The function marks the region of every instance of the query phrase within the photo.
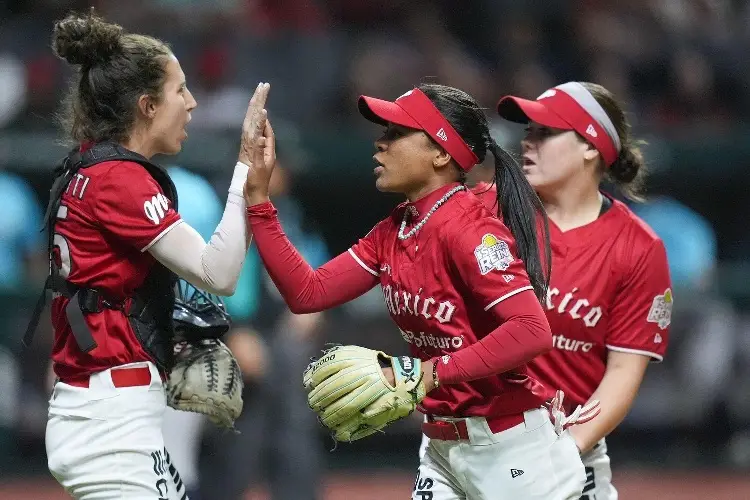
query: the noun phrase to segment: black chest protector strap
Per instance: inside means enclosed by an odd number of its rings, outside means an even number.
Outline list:
[[[48,252],[50,259],[50,272],[40,295],[23,339],[23,344],[28,347],[31,343],[45,307],[48,291],[71,298],[66,312],[79,348],[85,353],[97,346],[83,319],[83,315],[101,312],[102,308],[122,309],[124,302],[109,301],[101,291],[67,282],[60,274],[60,269],[54,258],[54,244],[55,224],[62,197],[70,182],[79,171],[105,161],[129,161],[141,164],[159,184],[166,197],[172,201],[175,211],[178,206],[176,189],[167,172],[160,166],[140,155],[113,143],[99,143],[82,153],[76,148],[60,161],[54,172],[55,178],[52,185],[41,231],[48,230]],[[142,286],[133,298],[132,305],[127,313],[129,320],[141,342],[147,350],[167,351],[171,349],[172,324],[171,317],[176,276],[157,262]],[[150,352],[160,364],[166,364],[171,357],[171,353]],[[163,312],[153,309],[167,307]]]

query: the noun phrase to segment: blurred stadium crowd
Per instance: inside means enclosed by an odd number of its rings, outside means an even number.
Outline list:
[[[182,199],[204,200],[182,205],[183,217],[208,238],[221,215],[223,195],[234,160],[224,161],[217,138],[236,138],[252,88],[261,79],[272,83],[269,111],[282,124],[274,200],[288,235],[312,265],[320,265],[366,233],[394,201],[377,195],[368,174],[373,130],[357,113],[354,99],[361,94],[393,98],[425,79],[463,88],[490,110],[503,93],[534,97],[555,84],[575,79],[601,83],[625,102],[639,135],[649,140],[645,151],[652,169],[648,203],[633,207],[666,242],[676,297],[670,349],[663,364],[652,366],[633,412],[610,441],[614,462],[692,467],[750,467],[750,236],[745,185],[749,185],[750,66],[745,58],[750,46],[750,2],[739,0],[469,0],[459,3],[449,0],[3,0],[0,4],[0,295],[0,469],[19,475],[45,473],[43,438],[50,378],[47,358],[51,333],[39,334],[32,350],[19,349],[23,329],[46,271],[42,235],[37,232],[54,155],[46,166],[19,138],[48,138],[41,150],[53,152],[53,118],[69,75],[48,47],[52,22],[71,10],[93,6],[108,19],[168,41],[181,62],[198,103],[189,130],[202,149],[184,152],[170,168]],[[327,455],[326,442],[305,402],[298,378],[308,360],[325,341],[361,343],[394,351],[404,350],[376,291],[328,315],[294,316],[285,309],[252,250],[236,296],[227,302],[237,325],[228,340],[243,368],[248,383],[241,435],[219,435],[196,419],[181,421],[173,429],[193,429],[194,440],[176,438],[185,447],[172,455],[202,456],[202,461],[179,466],[187,480],[198,477],[215,498],[234,499],[251,484],[270,479],[277,499],[304,498],[299,491],[313,492],[325,467],[415,465],[419,434],[418,419],[401,423],[387,434]],[[518,129],[496,122],[496,138],[512,149],[520,138]]]
[[[237,125],[237,113],[225,112],[242,106],[258,74],[275,83],[275,112],[302,126],[325,119],[355,119],[351,100],[360,93],[391,95],[429,76],[440,82],[449,81],[486,103],[494,102],[500,92],[535,96],[553,84],[574,77],[603,84],[627,103],[638,119],[661,132],[678,125],[696,125],[718,129],[729,127],[750,111],[748,66],[739,64],[750,45],[750,4],[740,0],[535,0],[474,0],[457,9],[451,0],[172,0],[96,1],[6,0],[0,7],[4,27],[0,35],[5,98],[0,113],[0,125],[30,128],[49,126],[47,118],[55,108],[66,76],[48,48],[50,24],[72,7],[94,6],[114,20],[169,41],[181,60],[200,105],[194,127],[221,128]]]

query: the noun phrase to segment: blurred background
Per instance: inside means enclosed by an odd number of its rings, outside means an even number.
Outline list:
[[[239,130],[251,92],[259,81],[272,82],[269,109],[278,137],[279,159],[273,196],[286,231],[312,266],[346,250],[401,200],[375,191],[372,173],[373,141],[381,131],[358,116],[355,97],[364,94],[393,99],[419,82],[436,82],[461,87],[488,108],[497,141],[515,151],[523,130],[494,118],[493,106],[500,96],[511,93],[531,98],[557,83],[580,79],[604,84],[626,105],[637,136],[648,141],[645,151],[650,168],[647,203],[633,207],[666,242],[676,297],[670,346],[664,363],[651,366],[633,411],[609,440],[616,485],[623,499],[750,499],[750,203],[746,202],[750,179],[750,64],[750,2],[743,0],[102,0],[98,1],[0,0],[0,499],[58,500],[66,497],[47,472],[43,441],[51,379],[48,358],[52,333],[45,324],[29,350],[19,344],[46,273],[43,236],[38,230],[55,162],[66,153],[53,119],[70,74],[48,47],[53,21],[73,10],[95,5],[99,13],[129,30],[158,36],[171,44],[199,104],[189,128],[190,137],[180,155],[160,160],[170,168],[180,194],[182,216],[208,238],[220,218],[238,148]],[[245,407],[239,435],[220,433],[194,415],[168,414],[167,444],[188,486],[202,499],[323,499],[408,498],[416,468],[420,436],[418,415],[392,426],[386,434],[335,447],[313,418],[301,391],[300,373],[325,342],[357,343],[398,353],[406,350],[376,290],[354,302],[321,315],[294,316],[284,307],[252,249],[236,296],[227,301],[236,323],[228,338],[246,377]]]

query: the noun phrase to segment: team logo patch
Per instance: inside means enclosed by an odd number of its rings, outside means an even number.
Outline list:
[[[667,288],[663,295],[657,295],[653,300],[651,308],[648,314],[647,321],[658,325],[660,329],[664,330],[671,324],[671,316],[673,304],[673,298],[671,289]]]
[[[507,269],[514,260],[507,243],[493,235],[488,233],[482,237],[482,243],[474,249],[474,254],[476,258],[482,275],[485,275],[494,270],[503,271]]]
[[[169,206],[169,201],[161,192],[144,202],[144,211],[147,218],[153,223],[157,225],[166,217]]]

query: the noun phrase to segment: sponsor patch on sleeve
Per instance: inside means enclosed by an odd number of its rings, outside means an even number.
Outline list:
[[[671,316],[673,303],[673,299],[671,289],[667,288],[664,293],[665,294],[655,296],[648,314],[647,321],[658,325],[660,329],[664,330],[671,324]],[[660,335],[658,340],[661,340]]]
[[[503,271],[507,269],[514,260],[507,243],[493,235],[488,233],[483,236],[480,246],[475,247],[474,254],[476,258],[482,275],[485,275],[494,270]]]

